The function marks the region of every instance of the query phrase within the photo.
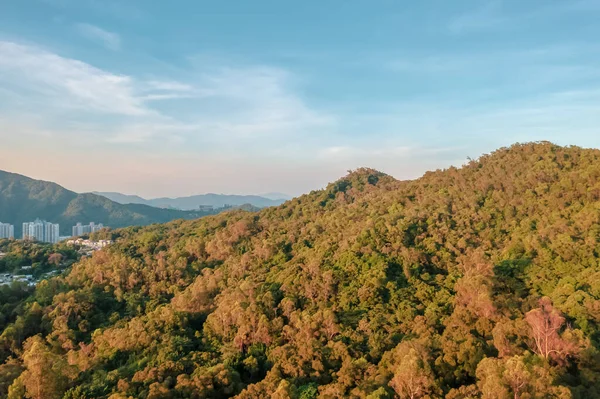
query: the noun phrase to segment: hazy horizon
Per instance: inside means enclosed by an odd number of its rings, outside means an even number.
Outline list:
[[[427,171],[462,164],[465,160],[517,142],[544,140],[587,147],[600,147],[600,74],[596,38],[600,36],[600,1],[461,1],[449,3],[432,0],[404,5],[391,2],[307,2],[287,4],[264,0],[236,5],[179,1],[172,3],[54,0],[28,0],[3,4],[0,22],[0,169],[54,182],[76,192],[110,191],[150,198],[186,196],[205,193],[254,194],[277,191],[294,196],[317,189],[359,167],[372,167],[400,179],[414,179]]]

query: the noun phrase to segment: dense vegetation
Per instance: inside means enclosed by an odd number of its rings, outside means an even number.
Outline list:
[[[7,325],[14,322],[18,316],[23,313],[23,308],[29,296],[34,291],[34,287],[25,282],[14,281],[9,284],[4,278],[4,274],[19,275],[30,275],[37,279],[46,277],[48,273],[60,273],[69,267],[80,258],[78,252],[72,247],[61,244],[54,245],[50,244],[10,240],[0,239],[0,276],[0,331],[4,329]],[[22,269],[24,266],[27,270]]]
[[[16,273],[24,266],[31,266],[31,274],[37,276],[50,270],[56,269],[56,267],[61,265],[67,267],[79,259],[79,255],[74,247],[62,243],[56,244],[41,243],[28,241],[0,239],[0,253],[4,254],[0,258],[0,273]]]
[[[70,274],[41,283],[22,308],[19,317],[0,335],[0,395],[40,399],[111,398],[416,398],[600,398],[600,151],[541,143],[514,146],[477,159],[462,168],[428,173],[419,180],[400,182],[374,170],[360,169],[324,189],[256,213],[238,211],[197,220],[113,231],[118,243],[73,266]]]
[[[15,224],[15,236],[20,238],[23,222],[33,221],[37,218],[60,224],[62,234],[71,234],[71,227],[78,222],[88,222],[93,221],[113,227],[121,227],[133,225],[146,225],[152,223],[162,223],[181,218],[190,219],[206,215],[213,212],[189,212],[167,209],[162,209],[136,204],[125,205],[114,202],[102,196],[89,193],[79,194],[68,190],[54,183],[31,179],[21,175],[0,171],[0,222]]]

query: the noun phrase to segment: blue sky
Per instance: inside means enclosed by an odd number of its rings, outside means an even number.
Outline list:
[[[148,196],[175,196],[206,192],[247,193],[281,191],[296,195],[319,187],[360,166],[371,166],[401,179],[418,177],[427,170],[461,164],[466,159],[515,142],[542,140],[600,148],[600,0],[457,1],[433,0],[414,2],[388,1],[226,1],[4,0],[0,6],[0,168],[57,182],[76,191],[109,190]]]

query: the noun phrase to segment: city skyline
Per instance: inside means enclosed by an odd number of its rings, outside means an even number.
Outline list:
[[[77,222],[72,228],[72,235],[68,236],[60,236],[60,224],[49,222],[36,218],[33,222],[22,222],[21,240],[33,240],[41,242],[53,243],[57,243],[62,240],[69,238],[97,232],[105,228],[104,223],[99,223],[91,222],[85,226],[81,222]],[[0,239],[15,239],[14,224],[0,222]]]

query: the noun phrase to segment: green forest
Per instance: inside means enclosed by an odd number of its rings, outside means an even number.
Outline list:
[[[0,251],[3,255],[0,259],[0,273],[13,273],[17,274],[23,266],[30,267],[30,273],[35,276],[38,276],[45,272],[52,271],[70,266],[80,257],[76,249],[72,246],[63,243],[57,244],[53,244],[28,241],[0,239]]]
[[[236,210],[208,217],[110,231],[115,244],[75,263],[68,273],[40,282],[31,293],[12,292],[11,307],[5,308],[0,337],[0,397],[42,399],[216,398],[335,399],[339,398],[392,399],[442,398],[467,399],[600,398],[600,150],[564,147],[544,142],[512,145],[458,167],[435,171],[413,181],[400,181],[372,169],[358,169],[323,189],[258,212]]]

